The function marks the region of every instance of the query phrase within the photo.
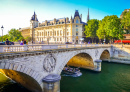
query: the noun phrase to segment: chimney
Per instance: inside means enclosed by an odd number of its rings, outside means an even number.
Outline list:
[[[45,26],[47,26],[47,20],[45,20]]]
[[[69,20],[69,19],[67,16],[66,21],[67,24]]]
[[[80,16],[82,22],[82,13]]]

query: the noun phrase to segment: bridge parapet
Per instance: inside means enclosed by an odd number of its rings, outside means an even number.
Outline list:
[[[54,49],[69,48],[73,48],[88,47],[99,47],[108,46],[112,46],[108,44],[72,44],[70,45],[66,44],[62,44],[60,45],[13,45],[15,46],[9,45],[7,45],[3,46],[5,45],[0,46],[0,53],[7,52],[16,52],[31,51],[37,51],[50,49]]]

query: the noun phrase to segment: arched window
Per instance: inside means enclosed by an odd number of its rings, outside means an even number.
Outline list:
[[[76,23],[79,23],[78,19],[77,18]]]

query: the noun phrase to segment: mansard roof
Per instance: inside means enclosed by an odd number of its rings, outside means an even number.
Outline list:
[[[36,21],[38,21],[37,16],[35,13],[35,12],[34,10],[34,14],[31,18],[31,20]]]
[[[80,17],[79,14],[78,10],[75,10],[74,18],[78,16],[79,17]]]
[[[26,30],[26,29],[30,29],[30,27],[26,27],[24,28],[20,28],[19,31]]]
[[[77,17],[78,16],[80,20],[81,24],[82,23],[81,18],[79,15],[79,14],[78,10],[75,10],[74,18],[72,20],[74,24],[74,20],[76,16]]]
[[[79,14],[78,10],[75,10],[75,13],[73,18],[71,15],[70,21],[68,17],[64,18],[66,17],[62,18],[57,18],[59,19],[54,18],[53,20],[48,20],[42,21],[42,23],[38,26],[47,26],[51,25],[58,24],[70,23],[71,19],[73,24],[74,22],[75,17],[79,17],[80,21],[80,23],[87,25],[86,24],[85,22],[82,22],[81,17]]]

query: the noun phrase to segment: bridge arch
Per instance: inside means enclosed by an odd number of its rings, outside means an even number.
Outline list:
[[[100,54],[101,55],[99,55],[101,60],[110,59],[110,51],[107,49],[103,50]]]
[[[1,62],[0,65],[1,67],[0,72],[2,72],[2,73],[16,82],[20,84],[26,88],[34,92],[38,92],[37,91],[41,92],[42,90],[40,86],[40,82],[39,77],[40,79],[41,75],[31,68],[21,64],[15,63],[5,62]]]
[[[82,68],[85,68],[88,69],[88,68],[91,69],[91,68],[94,68],[94,58],[90,51],[80,51],[80,52],[75,52],[74,50],[73,53],[70,53],[70,55],[67,55],[67,59],[66,60],[64,60],[64,63],[60,67],[58,71],[58,74],[61,74],[61,73],[63,69],[65,66],[69,62],[69,64],[70,66],[82,67]],[[83,64],[81,63],[81,64],[78,64],[78,61],[74,62],[72,59],[75,57],[81,56],[82,57],[85,58]],[[85,64],[85,60],[89,60],[90,62],[86,62],[86,64]],[[72,64],[72,62],[75,63],[75,65]],[[91,66],[88,66],[90,64]],[[83,66],[86,65],[86,66]],[[86,57],[86,58],[85,57]],[[75,58],[76,59],[76,58]],[[71,61],[70,61],[71,60]]]

